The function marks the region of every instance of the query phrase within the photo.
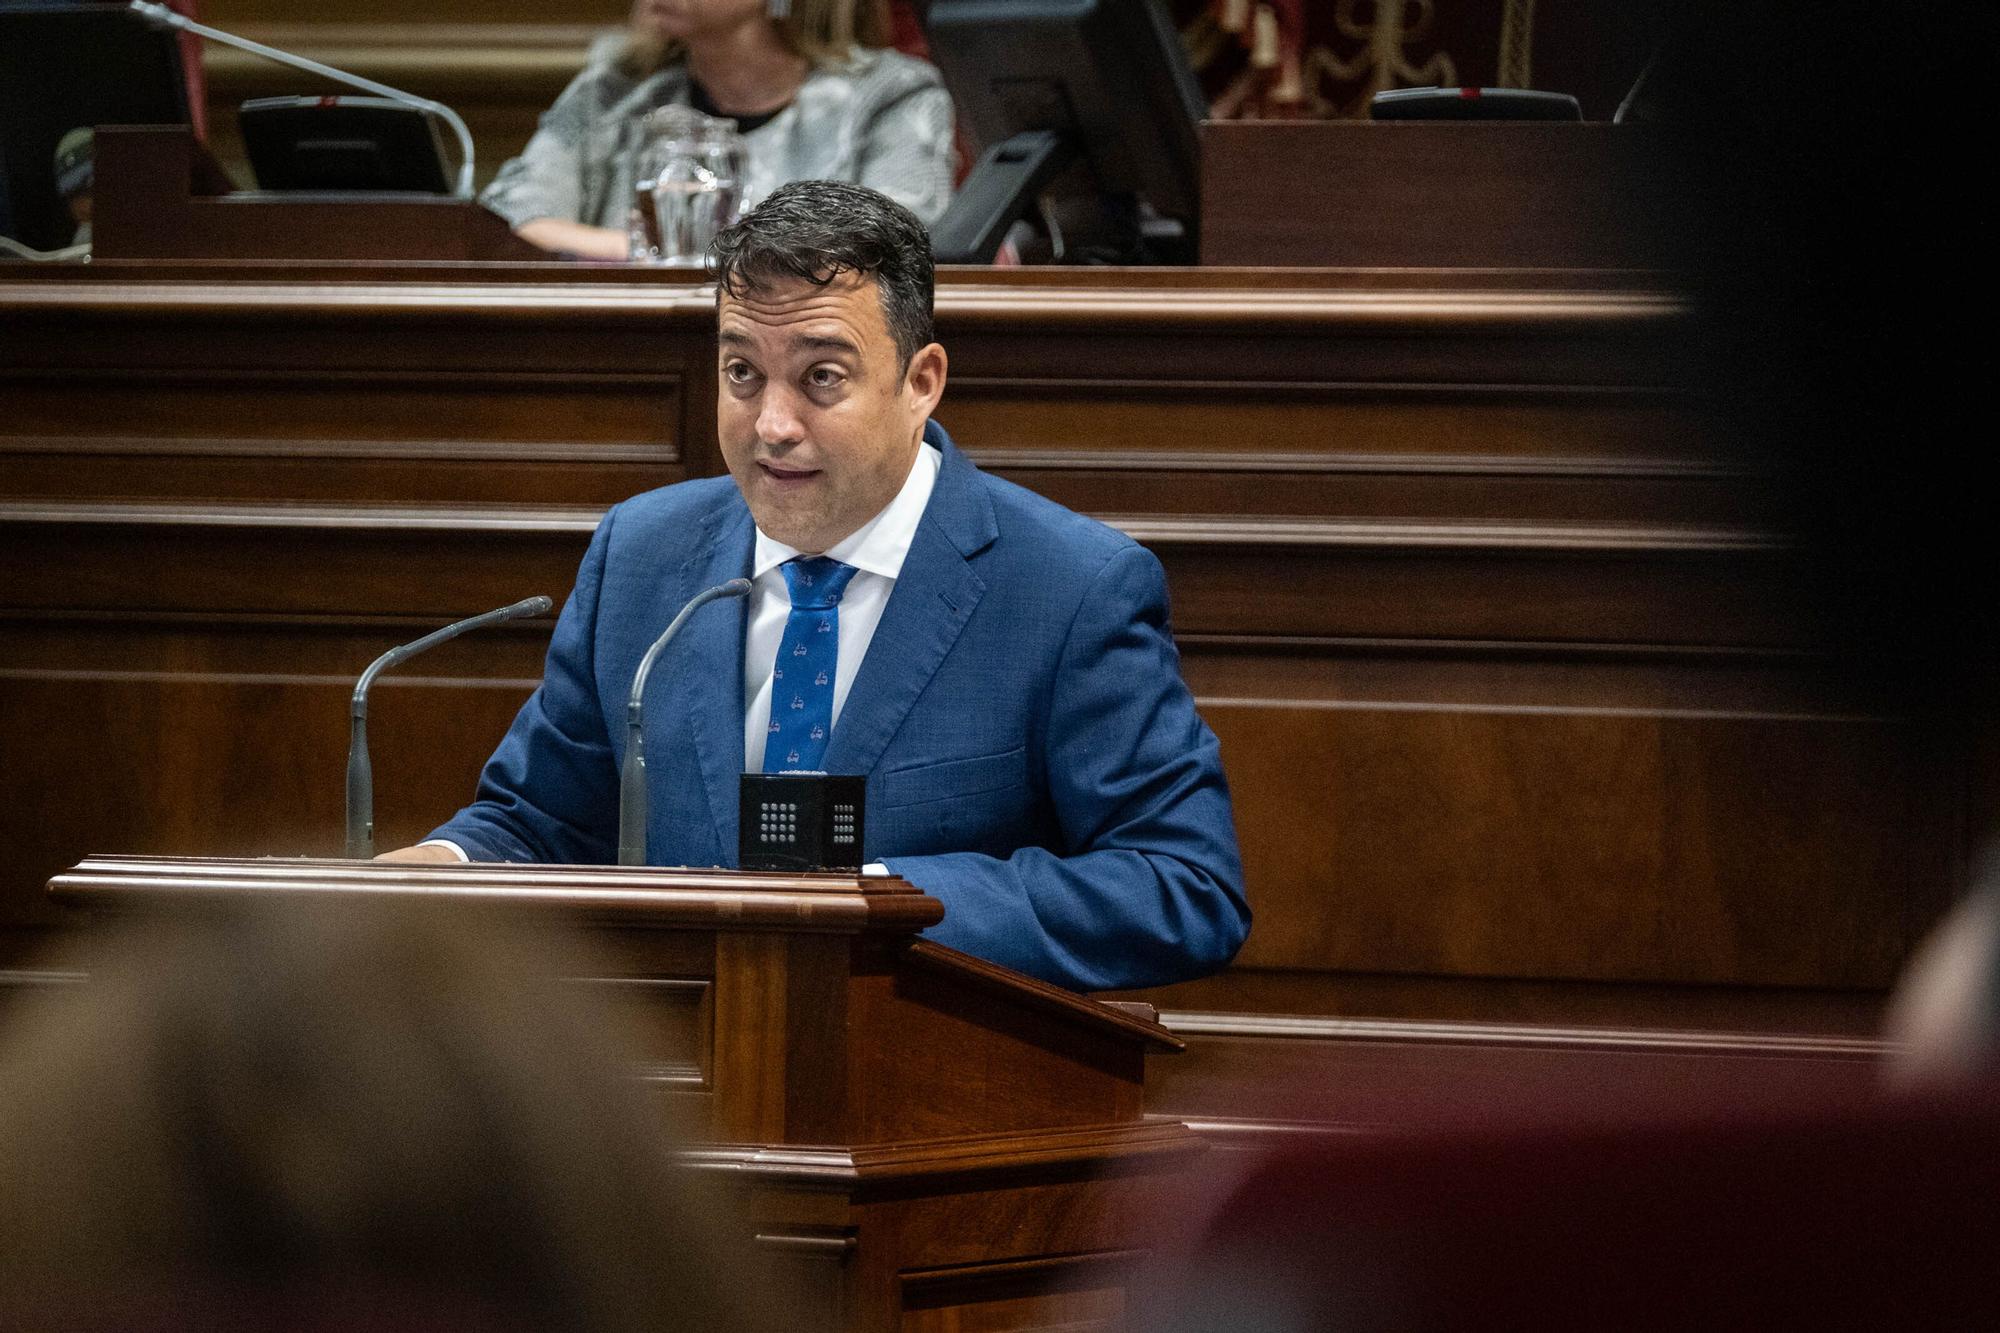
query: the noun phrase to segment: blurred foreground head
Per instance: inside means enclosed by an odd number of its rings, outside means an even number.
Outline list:
[[[731,1284],[712,1253],[718,1218],[666,1159],[671,1140],[618,1052],[619,1020],[572,978],[594,974],[567,943],[465,910],[348,904],[213,910],[130,927],[90,980],[15,1016],[0,1047],[0,1328],[183,1328],[241,1326],[468,1330],[730,1328],[722,1294]]]
[[[1189,1199],[1202,1239],[1166,1271],[1156,1310],[1142,1311],[1136,1326],[1154,1333],[1379,1333],[1606,1330],[1634,1333],[1769,1329],[1971,1329],[1990,1326],[2000,1303],[2000,1214],[1992,1204],[2000,1185],[2000,1101],[1991,1088],[1841,1107],[1676,1108],[1604,1118],[1583,1099],[1547,1105],[1532,1121],[1334,1140],[1255,1158],[1212,1204]]]

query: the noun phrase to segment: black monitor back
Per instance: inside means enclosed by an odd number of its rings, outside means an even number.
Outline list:
[[[945,75],[962,120],[983,147],[1025,131],[1052,130],[1073,142],[1102,191],[1139,197],[1164,216],[1192,221],[1199,213],[1198,125],[1207,107],[1169,17],[1156,0],[935,0],[925,18],[932,56]]]
[[[53,158],[58,141],[71,129],[109,124],[189,124],[188,97],[178,41],[172,32],[155,29],[120,5],[43,3],[32,0],[0,0],[0,151],[4,151],[5,190],[13,237],[39,250],[67,246],[75,227],[55,187]]]
[[[249,100],[239,109],[239,122],[247,152],[259,189],[267,191],[451,193],[451,185],[437,119],[425,110],[377,96],[282,96]]]

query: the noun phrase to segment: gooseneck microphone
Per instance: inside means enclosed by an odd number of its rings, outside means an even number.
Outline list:
[[[620,775],[618,863],[622,866],[643,866],[646,862],[646,831],[648,819],[648,796],[646,788],[642,720],[644,690],[654,661],[695,611],[715,600],[748,596],[753,587],[749,579],[737,578],[698,593],[681,610],[641,658],[628,701],[626,749]]]
[[[459,142],[461,158],[455,192],[459,198],[473,197],[474,149],[472,137],[462,117],[444,104],[242,37],[193,21],[161,4],[140,0],[128,0],[128,8],[153,25],[189,33],[389,99],[395,102],[437,115],[453,130]]]
[[[554,605],[547,596],[536,596],[452,624],[390,650],[374,660],[358,678],[351,699],[351,729],[346,784],[346,858],[367,860],[373,856],[373,794],[366,728],[368,692],[378,674],[428,649],[471,630],[522,617],[546,614]]]

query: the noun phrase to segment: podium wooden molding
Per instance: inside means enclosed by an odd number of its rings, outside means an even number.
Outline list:
[[[629,990],[644,1011],[649,1042],[643,1076],[706,1131],[680,1158],[740,1195],[750,1227],[742,1242],[801,1286],[810,1305],[799,1326],[869,1329],[1122,1327],[1132,1285],[1165,1231],[1202,1141],[1184,1124],[1143,1116],[1145,1057],[1183,1048],[1142,1006],[1098,1002],[916,937],[945,915],[942,903],[897,877],[622,868],[92,856],[48,882],[55,900],[101,915],[193,911],[238,901],[437,899],[525,913],[587,930],[607,972],[588,981]]]

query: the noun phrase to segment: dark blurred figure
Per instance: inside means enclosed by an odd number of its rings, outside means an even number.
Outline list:
[[[1931,0],[1886,7],[1841,0],[1822,6],[1702,1],[1656,63],[1645,100],[1658,120],[1687,130],[1689,174],[1713,225],[1694,288],[1716,332],[1712,379],[1747,430],[1770,442],[1796,486],[1796,517],[1831,648],[1864,706],[1911,721],[1938,782],[1931,790],[1882,790],[1881,800],[1932,812],[1954,843],[1943,869],[1955,894],[1972,881],[1970,849],[1988,847],[1985,878],[1914,960],[1899,989],[1890,1035],[1913,1045],[1900,1064],[1905,1080],[1936,1083],[2000,1068],[2000,685],[2000,623],[1990,467],[1993,336],[1988,317],[2000,295],[1994,228],[1977,186],[2000,141],[1988,88],[2000,36],[2000,8],[1973,0]]]
[[[1409,1333],[1420,1330],[1558,1330],[1989,1329],[2000,1306],[2000,1153],[1995,1150],[2000,1100],[1988,1094],[1890,1103],[1877,1107],[1756,1114],[1686,1113],[1641,1125],[1593,1123],[1551,1107],[1549,1123],[1350,1142],[1329,1151],[1279,1154],[1258,1162],[1208,1220],[1200,1257],[1138,1326],[1154,1333]]]
[[[1686,187],[1707,222],[1689,286],[1710,319],[1706,391],[1732,405],[1746,437],[1770,447],[1795,484],[1795,510],[1831,644],[1862,685],[1895,708],[1959,732],[1967,716],[1990,717],[1996,631],[1990,505],[1981,457],[1990,450],[1991,307],[1999,292],[1991,217],[1976,195],[1997,141],[1989,69],[2000,44],[2000,11],[1983,0],[1921,0],[1890,6],[1842,0],[1807,6],[1773,0],[1695,0],[1680,7],[1638,99],[1645,117],[1681,139]]]
[[[2000,622],[1990,466],[1993,335],[1987,317],[2000,297],[2000,256],[1978,184],[2000,141],[1988,88],[2000,36],[2000,9],[1981,0],[1927,0],[1887,7],[1844,0],[1808,7],[1768,0],[1699,0],[1680,9],[1632,102],[1633,114],[1674,136],[1700,218],[1687,288],[1707,319],[1702,391],[1727,406],[1739,430],[1786,478],[1807,580],[1799,593],[1817,613],[1836,678],[1861,710],[1906,721],[1934,782],[1905,791],[1884,783],[1884,805],[1921,815],[1947,845],[1925,887],[1957,895],[1971,882],[1971,849],[1989,847],[1985,890],[1970,896],[1913,964],[1899,992],[1892,1035],[1921,1045],[1902,1068],[1926,1082],[2000,1064]]]
[[[195,1329],[612,1330],[766,1328],[717,1250],[727,1220],[667,1163],[668,1135],[618,1051],[619,1019],[570,978],[593,974],[566,945],[466,910],[348,903],[308,908],[218,908],[133,927],[88,982],[49,997],[11,1024],[0,1060],[0,1328],[191,1330]]]
[[[1978,183],[1996,155],[1989,66],[2000,47],[2000,12],[1984,0],[1799,5],[1767,0],[1689,0],[1633,106],[1676,146],[1681,183],[1701,222],[1687,237],[1686,291],[1704,319],[1695,385],[1784,481],[1804,579],[1796,592],[1816,613],[1835,681],[1863,710],[1908,721],[1926,749],[1935,788],[1881,791],[1898,809],[1937,815],[1954,848],[1940,873],[1965,883],[1964,849],[1986,842],[2000,818],[1992,493],[1986,482],[1996,254]],[[1579,1106],[1543,1105],[1537,1122],[1363,1140],[1256,1158],[1203,1224],[1195,1256],[1142,1326],[1157,1330],[1683,1329],[1992,1327],[2000,1298],[2000,884],[1969,897],[1914,971],[1897,1035],[1923,1035],[1912,1064],[1954,1087],[1848,1107],[1667,1107],[1609,1124]]]

